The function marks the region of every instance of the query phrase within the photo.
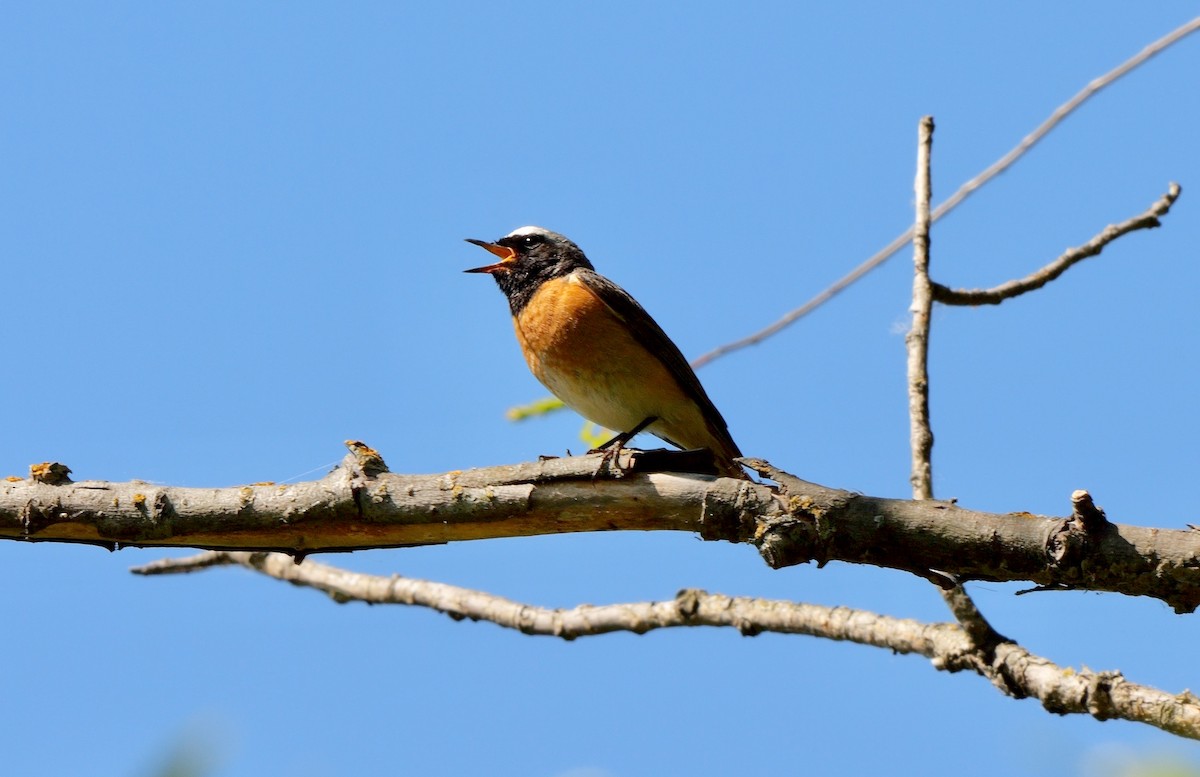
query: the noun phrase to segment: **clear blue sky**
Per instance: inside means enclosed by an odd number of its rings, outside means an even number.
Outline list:
[[[50,458],[70,465],[77,477],[212,486],[319,476],[355,437],[379,447],[395,471],[432,472],[517,461],[579,447],[577,416],[508,423],[503,410],[544,394],[519,359],[502,297],[489,280],[460,273],[484,258],[463,237],[494,238],[530,222],[564,232],[645,305],[689,356],[775,320],[876,250],[910,223],[917,118],[935,114],[934,186],[938,200],[1005,151],[1076,90],[1195,13],[1182,5],[1117,3],[727,4],[71,3],[9,3],[0,14],[0,223],[6,348],[0,476]],[[238,570],[144,580],[125,571],[162,553],[0,542],[6,653],[0,738],[6,775],[149,775],[181,741],[210,753],[216,775],[486,774],[561,777],[822,773],[1108,775],[1128,757],[1200,759],[1191,745],[1138,725],[1049,716],[1034,702],[1005,699],[979,677],[937,673],[923,659],[812,639],[698,630],[558,642],[414,610],[346,605]],[[995,309],[937,311],[931,342],[936,493],[976,508],[1063,514],[1072,489],[1089,488],[1115,521],[1179,528],[1198,519],[1189,495],[1197,473],[1200,198],[1200,37],[1184,42],[1094,100],[1015,167],[934,229],[934,276],[949,285],[989,285],[1026,272],[1148,205],[1178,179],[1185,193],[1162,229],[1130,236],[1043,291]],[[700,374],[743,449],[816,481],[884,496],[909,493],[903,341],[912,272],[905,254],[782,336],[709,366]],[[438,579],[548,606],[669,598],[681,587],[860,607],[933,621],[948,617],[931,586],[904,574],[842,564],[769,571],[750,548],[654,533],[523,539],[327,557],[352,569]],[[970,587],[1000,630],[1061,664],[1113,670],[1172,692],[1200,688],[1200,622],[1152,600],[1086,593],[1013,596],[1019,584]]]

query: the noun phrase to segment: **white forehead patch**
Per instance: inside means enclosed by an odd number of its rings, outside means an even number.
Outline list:
[[[537,234],[542,235],[547,235],[554,234],[544,228],[536,226],[523,226],[513,231],[504,237],[520,237]]]

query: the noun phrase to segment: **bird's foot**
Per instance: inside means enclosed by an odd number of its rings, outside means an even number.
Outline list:
[[[594,482],[607,466],[618,461],[618,456],[621,451],[630,440],[658,420],[656,416],[649,416],[629,431],[620,433],[598,447],[589,451],[589,455],[598,453],[602,454],[597,470],[593,475]]]
[[[610,441],[602,446],[588,451],[587,455],[601,454],[600,465],[600,469],[603,469],[605,465],[617,461],[620,452],[625,449],[624,443],[612,445]]]

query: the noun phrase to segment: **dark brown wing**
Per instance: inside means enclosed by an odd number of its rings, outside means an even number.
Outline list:
[[[654,320],[631,295],[619,286],[593,270],[580,268],[574,272],[628,327],[632,335],[658,355],[680,386],[701,410],[714,439],[720,443],[721,449],[714,451],[719,457],[729,459],[742,455],[730,434],[725,421],[708,396],[690,365],[679,349]]]

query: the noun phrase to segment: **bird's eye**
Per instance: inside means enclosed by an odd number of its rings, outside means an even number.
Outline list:
[[[529,235],[523,238],[522,242],[525,247],[532,247],[538,242],[535,236]]]

